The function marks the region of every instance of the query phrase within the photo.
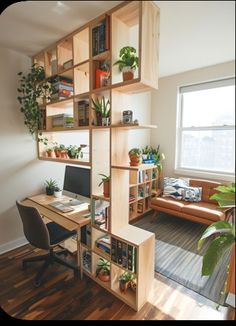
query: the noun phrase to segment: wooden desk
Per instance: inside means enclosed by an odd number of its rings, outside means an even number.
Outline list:
[[[82,270],[80,252],[80,243],[81,233],[80,231],[81,227],[90,223],[91,219],[90,217],[84,217],[83,215],[89,214],[88,207],[89,204],[85,203],[78,206],[73,206],[74,210],[70,212],[66,213],[61,212],[55,208],[49,205],[50,203],[58,201],[68,200],[72,198],[65,196],[60,197],[62,198],[56,198],[53,196],[48,196],[45,194],[42,194],[30,197],[29,197],[22,201],[22,204],[33,207],[37,208],[41,215],[52,221],[58,224],[71,231],[76,229],[77,233],[77,265],[80,266],[82,276]]]

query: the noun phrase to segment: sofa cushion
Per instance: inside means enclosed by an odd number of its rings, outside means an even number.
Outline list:
[[[183,206],[181,210],[181,212],[185,213],[190,215],[199,217],[209,219],[213,221],[224,220],[225,213],[224,215],[225,210],[223,211],[218,208],[217,205],[209,203],[203,202],[202,201],[198,203],[193,203],[186,205]]]
[[[183,191],[183,199],[184,201],[195,202],[199,202],[201,201],[202,193],[202,187],[185,187]]]
[[[208,199],[215,193],[217,193],[217,189],[216,191],[215,188],[222,184],[220,183],[204,180],[190,179],[190,183],[189,181],[190,186],[195,187],[202,187],[202,201],[210,203],[214,203],[216,204],[218,203],[214,200]]]
[[[157,210],[158,210],[158,206],[166,208],[171,209],[178,211],[182,211],[180,210],[186,205],[188,205],[188,203],[182,201],[178,201],[174,199],[170,198],[165,198],[158,197],[151,199],[151,206],[153,209],[155,205]]]
[[[184,179],[179,179],[167,177],[164,177],[164,182],[163,197],[171,197],[175,199],[181,200],[183,196],[183,192],[185,188],[189,186],[189,184],[188,180]]]

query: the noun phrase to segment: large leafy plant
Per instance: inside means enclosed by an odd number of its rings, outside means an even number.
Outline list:
[[[114,65],[118,65],[120,71],[122,71],[124,67],[129,67],[134,70],[138,67],[138,58],[136,54],[136,50],[134,47],[126,46],[121,49],[120,52],[119,56],[120,56],[119,60],[114,63]]]
[[[219,204],[219,208],[232,208],[232,222],[223,221],[219,221],[212,224],[207,228],[200,239],[198,243],[198,249],[201,249],[206,239],[212,236],[214,236],[207,249],[203,257],[202,270],[202,275],[207,276],[212,274],[217,264],[223,255],[229,250],[231,250],[235,242],[235,184],[233,182],[231,186],[220,186],[215,188],[218,192],[211,196],[210,199],[216,200]]]
[[[28,128],[31,135],[37,140],[42,141],[40,137],[37,139],[36,137],[40,122],[42,118],[42,111],[39,107],[39,99],[45,99],[49,100],[52,92],[52,88],[51,84],[45,81],[45,72],[43,67],[36,64],[31,65],[30,73],[24,74],[21,72],[17,73],[20,78],[19,83],[20,84],[17,90],[19,94],[17,98],[21,106],[21,111],[24,115],[24,123]]]

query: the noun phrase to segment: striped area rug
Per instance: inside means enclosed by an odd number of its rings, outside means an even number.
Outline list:
[[[227,266],[229,263],[230,257],[230,253],[226,254],[222,259],[211,276],[201,276],[202,259],[206,246],[203,249],[200,253],[197,250],[197,243],[207,226],[201,224],[175,217],[162,213],[156,218],[155,222],[151,223],[151,215],[146,216],[134,224],[134,225],[154,233],[156,237],[155,254],[155,271],[169,278],[194,291],[219,304],[224,305],[225,299],[221,294],[224,288],[227,275]]]

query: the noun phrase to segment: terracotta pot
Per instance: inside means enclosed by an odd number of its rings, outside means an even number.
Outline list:
[[[132,80],[134,77],[134,75],[132,71],[127,71],[129,72],[123,72],[123,81]]]
[[[119,283],[119,287],[121,292],[125,294],[130,286],[130,281],[126,282],[128,281],[124,281],[120,280]]]
[[[130,166],[139,166],[141,163],[140,157],[132,155],[129,155],[130,159]]]
[[[68,155],[67,151],[66,150],[62,150],[60,153],[60,157],[63,158],[67,158],[65,159],[69,158]]]
[[[104,182],[103,185],[103,195],[106,197],[110,197],[110,181],[106,181],[108,182]]]
[[[110,279],[110,275],[106,274],[103,274],[103,271],[100,271],[98,275],[98,277],[101,281],[106,282],[108,282]]]
[[[54,150],[55,154],[56,157],[59,158],[61,157],[61,151],[57,150]]]
[[[50,151],[46,151],[47,155],[47,157],[54,158],[56,157],[55,152],[51,150]]]

